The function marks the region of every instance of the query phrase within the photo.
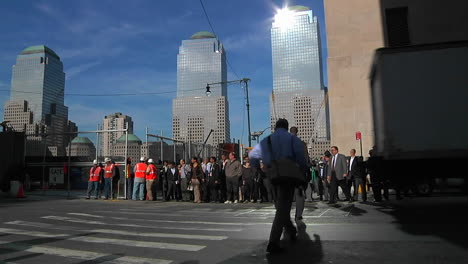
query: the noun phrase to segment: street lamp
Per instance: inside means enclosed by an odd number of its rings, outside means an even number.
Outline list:
[[[245,85],[246,97],[247,119],[248,117],[248,135],[249,147],[251,147],[251,134],[250,115],[250,106],[249,101],[248,84],[249,78],[244,78],[242,79],[230,81],[226,81],[213,83],[208,83],[206,87],[206,95],[209,96],[211,95],[210,86],[210,85],[221,84],[227,84],[237,82],[244,83]]]

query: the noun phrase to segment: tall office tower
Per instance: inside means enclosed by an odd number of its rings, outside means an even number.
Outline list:
[[[177,62],[177,97],[173,101],[173,136],[175,139],[193,142],[204,142],[212,129],[213,131],[208,139],[207,144],[216,145],[220,143],[229,142],[230,138],[230,133],[229,110],[227,98],[227,88],[226,84],[216,84],[210,85],[211,89],[211,95],[207,97],[205,88],[208,83],[215,83],[226,82],[227,78],[226,59],[225,51],[223,46],[213,33],[203,31],[195,34],[188,40],[183,40],[179,50]]]
[[[308,145],[309,153],[313,158],[319,157],[323,152],[329,148],[330,143],[327,95],[327,91],[323,83],[320,36],[317,18],[307,6],[291,6],[279,11],[274,20],[271,31],[272,47],[273,79],[273,89],[270,99],[271,128],[279,118],[286,118],[291,126],[297,126],[299,131],[298,136]]]
[[[115,114],[108,115],[104,117],[102,127],[103,130],[121,130],[127,128],[126,126],[128,123],[128,133],[133,135],[133,122],[131,117],[120,113],[113,113]],[[102,151],[101,155],[107,157],[114,156],[113,150],[113,146],[120,137],[126,133],[122,131],[120,132],[106,132],[101,134],[101,147]]]
[[[10,99],[5,105],[4,121],[9,121],[12,127],[17,131],[23,131],[28,134],[41,133],[51,134],[46,137],[46,144],[53,155],[65,155],[65,147],[68,142],[68,136],[59,134],[68,130],[68,109],[64,104],[64,97],[65,75],[60,57],[51,49],[43,45],[27,47],[17,57],[16,63],[13,67],[12,76],[12,83]],[[41,137],[28,137],[28,142],[26,150],[27,155],[43,155]]]

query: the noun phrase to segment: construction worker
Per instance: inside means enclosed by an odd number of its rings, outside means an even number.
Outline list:
[[[148,159],[148,163],[149,163],[146,170],[146,180],[147,200],[151,201],[156,200],[157,200],[157,191],[155,187],[154,189],[154,183],[156,179],[157,181],[158,175],[157,169],[154,163],[153,159],[149,158],[151,159]],[[154,190],[154,195],[153,193]]]
[[[115,166],[110,158],[105,158],[105,163],[106,163],[104,171],[104,188],[105,200],[109,199],[111,196],[111,192],[113,191],[111,185],[112,187],[112,179],[114,178],[115,174]]]
[[[103,171],[101,167],[98,164],[97,160],[93,160],[93,166],[90,170],[90,177],[88,182],[88,186],[87,195],[86,199],[90,199],[91,194],[94,189],[95,193],[95,199],[99,199],[99,185]]]
[[[146,179],[146,175],[147,165],[145,162],[145,157],[140,157],[140,162],[135,165],[134,172],[135,175],[133,193],[133,200],[137,200],[137,194],[139,194],[138,200],[144,200],[145,185]]]

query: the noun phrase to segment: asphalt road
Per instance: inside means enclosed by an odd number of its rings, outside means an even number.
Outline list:
[[[103,263],[270,263],[468,263],[468,243],[466,237],[468,226],[468,197],[447,197],[417,198],[380,204],[342,203],[332,207],[322,202],[307,203],[304,218],[306,229],[300,233],[298,241],[292,244],[288,241],[281,241],[287,250],[284,254],[269,256],[265,251],[274,212],[273,204],[199,204],[174,202],[116,201],[74,199],[69,200],[59,197],[29,196],[24,200],[0,199],[0,263],[78,263],[82,264]]]

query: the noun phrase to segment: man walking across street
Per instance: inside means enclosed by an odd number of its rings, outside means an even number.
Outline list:
[[[101,178],[103,171],[101,167],[98,164],[97,160],[93,160],[93,166],[90,170],[90,177],[88,182],[88,186],[87,195],[86,199],[90,199],[93,189],[95,192],[95,199],[99,199],[99,186]]]
[[[353,198],[350,196],[350,192],[347,183],[347,171],[348,171],[346,159],[344,155],[338,153],[338,147],[334,146],[331,149],[332,156],[330,169],[328,171],[327,180],[330,184],[331,191],[330,194],[330,199],[329,204],[333,204],[336,203],[336,199],[338,191],[338,186],[340,186],[342,190],[346,197],[346,200],[352,202]]]
[[[134,172],[135,175],[133,193],[133,200],[144,200],[144,195],[146,179],[146,174],[147,166],[145,162],[145,158],[141,156],[140,161],[140,162],[135,165]]]
[[[261,159],[267,168],[267,175],[272,176],[278,174],[284,179],[281,183],[277,182],[273,182],[277,195],[275,203],[276,212],[271,231],[269,241],[267,248],[268,253],[273,254],[282,252],[283,250],[280,246],[280,240],[283,230],[287,233],[292,241],[296,240],[297,231],[292,222],[290,216],[291,207],[294,195],[294,191],[297,183],[290,178],[297,178],[292,175],[282,175],[288,171],[296,171],[300,170],[305,171],[307,167],[306,158],[304,151],[304,146],[301,140],[288,132],[288,121],[285,119],[280,119],[276,122],[275,131],[273,134],[266,138],[249,153],[249,157],[251,162],[254,167],[258,167]],[[292,167],[283,168],[279,166],[297,166],[293,163],[299,165],[298,170]],[[288,160],[292,161],[292,164],[284,162],[280,163],[277,161],[286,161]],[[272,168],[276,168],[276,171],[272,171]],[[277,166],[272,167],[273,164],[277,164]],[[280,165],[282,164],[291,164],[289,165]]]

